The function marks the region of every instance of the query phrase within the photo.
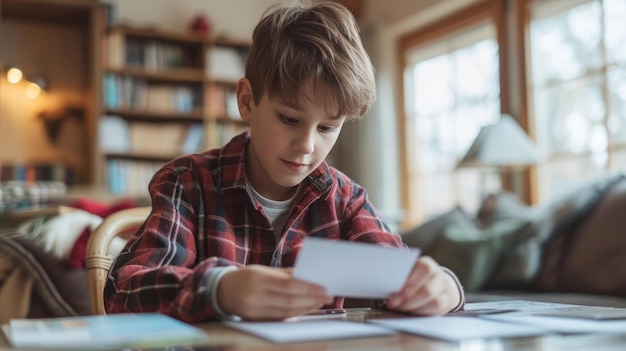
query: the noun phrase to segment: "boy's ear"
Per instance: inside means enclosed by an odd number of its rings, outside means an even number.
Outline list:
[[[251,117],[251,112],[254,102],[252,92],[252,88],[250,82],[247,78],[243,78],[238,81],[236,88],[236,93],[239,112],[241,117],[244,121],[249,122]]]

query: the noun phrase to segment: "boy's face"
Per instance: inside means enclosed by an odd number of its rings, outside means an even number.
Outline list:
[[[313,91],[312,84],[308,84],[303,89],[299,107],[292,106],[278,98],[270,99],[266,92],[261,98],[258,104],[254,103],[250,82],[243,78],[237,85],[237,93],[239,108],[242,118],[250,123],[251,142],[247,151],[246,173],[249,181],[256,191],[265,197],[274,200],[286,200],[292,196],[300,183],[323,162],[335,144],[345,120],[345,116],[337,116],[336,110],[327,106],[334,106],[334,101],[329,101],[329,97],[321,91]]]

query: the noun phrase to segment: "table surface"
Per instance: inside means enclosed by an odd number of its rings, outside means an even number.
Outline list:
[[[251,351],[297,350],[302,351],[333,351],[337,350],[350,351],[407,351],[411,350],[428,351],[523,351],[581,350],[590,351],[626,350],[626,331],[622,334],[613,334],[551,335],[547,336],[504,339],[470,340],[456,343],[444,341],[402,333],[390,336],[318,341],[302,343],[276,344],[230,328],[220,323],[205,323],[197,326],[208,334],[208,342],[200,346],[167,348],[168,351],[232,351],[236,350]],[[348,309],[346,320],[361,322],[374,318],[398,317],[390,312],[373,310],[365,308]],[[11,350],[4,335],[0,332],[0,350]]]
[[[595,334],[575,335],[556,335],[508,339],[478,340],[470,340],[458,343],[448,342],[409,334],[401,333],[392,336],[320,341],[303,343],[277,344],[231,329],[220,323],[209,323],[198,326],[209,335],[209,347],[194,349],[200,351],[210,351],[250,350],[259,351],[282,350],[321,351],[347,350],[354,351],[372,351],[376,350],[393,351],[406,351],[410,350],[429,351],[484,351],[505,351],[570,350],[601,351],[608,350],[626,350],[626,333],[618,335],[599,335]],[[358,309],[348,309],[346,320],[362,322],[371,318],[380,318],[395,317],[399,315],[389,312],[360,308]]]

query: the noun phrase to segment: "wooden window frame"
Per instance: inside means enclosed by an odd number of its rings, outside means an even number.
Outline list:
[[[502,113],[511,113],[511,76],[521,77],[516,80],[519,104],[516,116],[519,124],[527,132],[532,130],[528,117],[526,81],[527,43],[529,16],[527,12],[526,2],[531,0],[511,0],[515,14],[514,23],[515,38],[516,46],[514,50],[519,52],[518,63],[516,71],[512,72],[509,63],[509,52],[510,48],[507,42],[509,28],[506,21],[507,0],[487,0],[464,8],[441,20],[400,37],[398,48],[398,68],[397,77],[398,87],[399,124],[401,132],[399,138],[399,147],[401,160],[401,183],[403,188],[408,190],[402,192],[402,205],[407,214],[401,227],[406,228],[415,224],[418,220],[415,214],[419,213],[418,203],[409,196],[416,185],[410,181],[409,148],[406,131],[407,115],[404,98],[406,55],[408,51],[467,28],[486,20],[491,20],[495,27],[499,53],[500,107]],[[521,182],[524,193],[519,195],[530,204],[535,203],[537,198],[536,175],[536,169],[533,167],[521,173]],[[505,189],[511,189],[513,180],[510,176],[503,179]]]

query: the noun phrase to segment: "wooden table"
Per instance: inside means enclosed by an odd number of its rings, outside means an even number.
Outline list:
[[[197,326],[207,333],[209,340],[207,345],[187,347],[158,348],[149,350],[188,351],[285,351],[289,350],[300,351],[333,351],[337,350],[350,351],[495,351],[555,351],[559,350],[576,351],[609,351],[626,350],[626,333],[618,335],[602,335],[592,334],[563,336],[559,335],[511,339],[471,340],[455,343],[448,342],[402,333],[390,336],[310,342],[304,343],[277,344],[231,329],[220,323],[205,323]],[[381,318],[398,316],[393,313],[360,308],[361,309],[348,309],[347,320],[363,322],[371,318]],[[0,351],[11,350],[4,336],[1,332]]]
[[[458,343],[453,343],[402,333],[392,336],[296,343],[288,344],[276,344],[229,328],[219,323],[209,323],[198,326],[209,335],[209,345],[215,348],[196,348],[197,351],[229,351],[233,350],[254,351],[292,350],[296,351],[333,351],[337,350],[352,351],[410,351],[414,350],[423,351],[523,351],[583,350],[588,351],[626,350],[626,329],[622,335],[571,335],[567,336],[557,335],[513,339],[475,340],[470,340]],[[363,322],[371,318],[397,317],[398,315],[389,312],[366,309],[348,309],[347,320]]]

